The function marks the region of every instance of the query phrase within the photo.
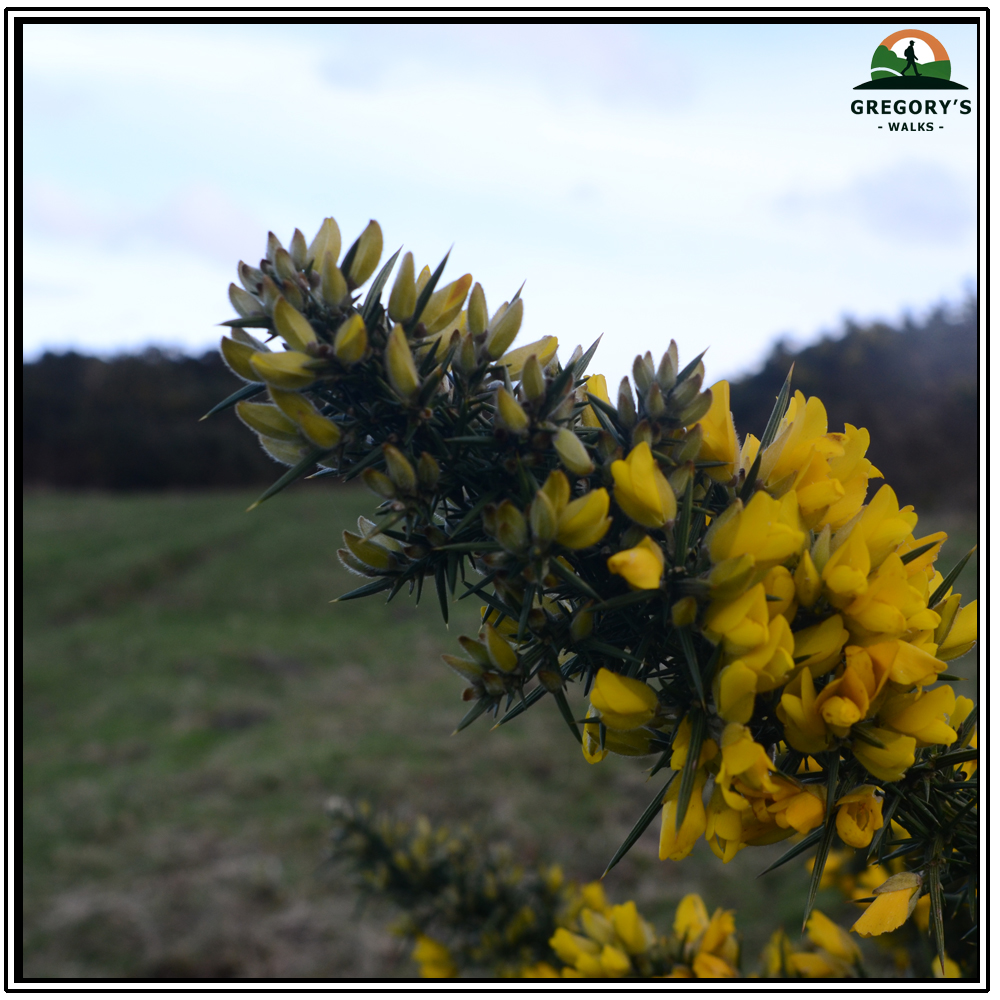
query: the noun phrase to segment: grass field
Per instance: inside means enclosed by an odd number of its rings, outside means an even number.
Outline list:
[[[478,607],[461,605],[446,632],[432,599],[416,610],[407,599],[328,603],[356,584],[335,559],[341,530],[373,505],[364,492],[309,483],[245,515],[250,496],[234,493],[141,496],[31,495],[25,497],[23,591],[24,975],[30,977],[409,977],[414,967],[384,927],[393,914],[375,908],[359,916],[347,874],[325,865],[328,828],[323,805],[330,795],[359,796],[408,816],[426,812],[433,821],[468,821],[512,841],[522,858],[550,857],[578,879],[596,878],[655,790],[646,784],[641,762],[615,758],[588,767],[551,703],[493,733],[485,719],[455,737],[450,735],[463,711],[460,682],[439,660],[459,633],[476,629]],[[746,850],[725,868],[702,845],[681,865],[656,861],[656,824],[605,882],[614,902],[632,896],[659,925],[682,894],[700,889],[709,905],[735,906],[751,968],[765,936],[782,919],[792,928],[800,918],[805,874],[795,863],[757,881],[753,878],[782,848]],[[958,534],[944,563],[974,539],[954,518]]]

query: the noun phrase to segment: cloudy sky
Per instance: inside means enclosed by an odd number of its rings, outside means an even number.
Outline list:
[[[890,133],[880,116],[851,114],[852,88],[868,79],[872,52],[883,37],[900,28],[923,28],[939,37],[966,92],[922,92],[920,96],[968,97],[977,111],[975,27],[908,21],[871,25],[162,25],[104,26],[36,24],[24,28],[24,356],[55,348],[107,353],[157,343],[199,351],[217,342],[237,259],[260,260],[269,228],[286,242],[297,225],[311,238],[325,215],[335,215],[348,242],[374,217],[383,227],[388,253],[402,245],[432,267],[454,243],[448,277],[471,271],[496,306],[526,280],[524,341],[554,332],[567,347],[605,335],[596,366],[619,378],[639,350],[662,351],[673,336],[684,360],[707,347],[709,376],[729,376],[754,368],[778,334],[803,342],[840,327],[844,317],[893,319],[962,297],[976,282],[976,114],[903,117],[945,125],[931,133]]]

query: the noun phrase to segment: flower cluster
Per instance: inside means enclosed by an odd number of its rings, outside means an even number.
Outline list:
[[[955,766],[976,756],[958,731],[974,710],[947,685],[946,663],[969,650],[977,637],[977,607],[951,591],[963,562],[945,577],[934,566],[945,534],[917,535],[917,515],[884,484],[868,499],[870,480],[881,476],[866,457],[869,433],[850,424],[831,432],[821,400],[791,392],[790,373],[762,435],[737,436],[725,381],[706,389],[701,357],[682,365],[673,341],[657,364],[650,353],[636,358],[613,403],[603,376],[586,374],[597,344],[560,362],[553,335],[513,349],[525,310],[519,293],[490,312],[482,286],[467,274],[439,288],[446,262],[417,272],[412,254],[395,255],[378,271],[383,233],[373,221],[341,257],[340,229],[328,218],[310,244],[297,229],[287,250],[271,234],[259,269],[241,263],[223,356],[246,384],[215,409],[233,405],[269,454],[289,467],[261,501],[306,474],[358,477],[380,498],[376,517],[345,533],[341,561],[365,581],[340,601],[406,588],[418,598],[431,579],[446,621],[451,601],[475,596],[482,605],[481,628],[445,660],[466,682],[463,728],[488,711],[504,725],[546,698],[554,703],[592,765],[612,754],[655,757],[652,773],[669,766],[673,774],[615,857],[615,862],[660,812],[662,858],[683,858],[702,835],[724,862],[743,848],[805,834],[819,861],[805,910],[808,919],[824,862],[837,837],[849,846],[885,845],[886,819],[907,817],[911,873],[930,879],[939,945],[943,886],[960,886],[975,875],[978,840],[971,833],[978,785],[956,777]],[[583,720],[566,697],[575,683],[590,701]],[[247,331],[255,328],[283,344],[277,351]]]

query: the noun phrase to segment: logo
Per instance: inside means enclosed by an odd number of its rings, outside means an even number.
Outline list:
[[[871,80],[856,86],[854,90],[936,90],[953,89],[968,90],[965,86],[951,80],[951,64],[947,51],[938,39],[929,33],[918,29],[907,29],[892,33],[881,42],[876,49],[871,62]]]

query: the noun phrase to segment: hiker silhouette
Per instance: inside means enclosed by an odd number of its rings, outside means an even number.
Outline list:
[[[910,42],[903,54],[907,61],[906,65],[899,75],[905,75],[907,70],[912,67],[915,75],[920,76],[917,66],[917,59],[914,50],[914,40],[910,40]]]

